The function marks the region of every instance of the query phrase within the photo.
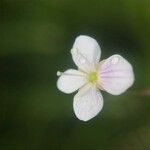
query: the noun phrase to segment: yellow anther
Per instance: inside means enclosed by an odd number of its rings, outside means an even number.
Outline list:
[[[91,72],[88,76],[88,78],[89,82],[94,83],[96,83],[98,78],[97,75],[97,73],[95,72]]]

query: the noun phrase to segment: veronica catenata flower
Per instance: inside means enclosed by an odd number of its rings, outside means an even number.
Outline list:
[[[103,90],[113,95],[119,95],[126,91],[134,82],[134,75],[132,67],[130,63],[120,55],[116,54],[104,60],[100,61],[101,51],[100,47],[95,39],[85,35],[81,35],[76,38],[71,51],[72,57],[74,62],[78,68],[77,70],[73,69],[69,69],[62,73],[58,71],[57,74],[59,77],[57,82],[57,86],[59,90],[63,92],[68,94],[74,92],[78,90],[77,94],[74,96],[73,105],[74,112],[78,119],[85,121],[87,121],[96,116],[101,110],[103,106],[103,98],[100,90]]]

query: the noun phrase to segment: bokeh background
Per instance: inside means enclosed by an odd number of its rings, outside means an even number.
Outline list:
[[[150,150],[150,61],[150,0],[53,0],[1,0],[0,3],[0,150],[96,150]],[[90,35],[96,39],[100,44],[102,51],[102,59],[106,58],[117,53],[123,56],[133,65],[136,79],[134,85],[125,93],[119,96],[115,96],[102,92],[104,99],[104,107],[102,111],[99,115],[88,122],[79,121],[74,115],[72,105],[74,94],[67,95],[57,90],[56,85],[57,78],[56,74],[57,70],[63,71],[69,68],[76,68],[71,58],[70,50],[76,36],[81,34]]]

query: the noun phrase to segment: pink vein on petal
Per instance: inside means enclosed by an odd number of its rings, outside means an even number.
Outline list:
[[[105,74],[110,73],[113,72],[111,73],[116,72],[123,72],[128,71],[130,70],[119,69],[117,70],[110,70],[100,71],[100,74]]]

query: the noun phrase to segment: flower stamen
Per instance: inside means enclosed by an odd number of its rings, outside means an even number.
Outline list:
[[[88,81],[95,84],[96,83],[98,79],[97,74],[96,72],[92,72],[90,73],[89,73],[88,77]]]

